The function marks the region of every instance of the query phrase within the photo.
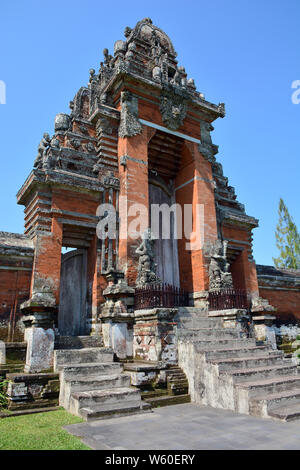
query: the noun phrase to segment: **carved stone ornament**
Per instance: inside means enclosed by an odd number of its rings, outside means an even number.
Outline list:
[[[143,128],[141,124],[138,119],[138,102],[137,98],[133,96],[129,91],[125,91],[121,93],[121,119],[119,129],[119,136],[122,138],[127,137],[134,136],[141,133]]]
[[[211,245],[209,253],[210,257],[209,274],[209,290],[216,290],[228,288],[233,288],[232,276],[229,270],[229,265],[226,254],[227,252],[227,246],[228,242],[226,241],[217,240],[214,244]]]
[[[216,159],[215,159],[214,155],[218,153],[218,146],[214,145],[212,142],[211,135],[210,137],[210,132],[214,130],[213,126],[209,123],[205,121],[201,121],[200,125],[201,135],[201,142],[198,146],[200,152],[204,157],[206,160],[212,163],[215,163]]]
[[[140,255],[139,256],[138,273],[136,284],[139,287],[149,284],[159,282],[159,279],[156,275],[156,264],[154,261],[154,241],[151,237],[151,232],[149,228],[142,236],[142,241],[136,250],[136,254]]]
[[[164,91],[160,98],[160,110],[164,124],[169,128],[173,130],[177,130],[183,123],[186,116],[187,110],[187,101],[185,98],[170,91]]]

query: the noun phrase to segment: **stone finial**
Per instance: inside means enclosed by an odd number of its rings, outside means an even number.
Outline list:
[[[55,121],[54,126],[55,132],[59,132],[59,131],[63,132],[68,130],[70,129],[71,121],[70,117],[68,114],[62,113],[60,113],[55,116]]]

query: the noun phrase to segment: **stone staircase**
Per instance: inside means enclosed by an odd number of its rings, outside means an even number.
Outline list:
[[[297,365],[289,359],[284,359],[282,351],[272,349],[269,344],[257,345],[255,339],[242,337],[240,328],[224,328],[224,321],[221,317],[209,318],[207,311],[192,307],[180,308],[175,320],[178,324],[178,343],[179,365],[188,377],[190,393],[193,401],[197,403],[230,410],[261,417],[277,419],[287,421],[300,417],[300,376]]]
[[[81,347],[80,349],[58,349],[54,351],[54,370],[60,373],[60,389],[59,404],[72,414],[82,417],[87,420],[99,418],[106,418],[138,413],[150,410],[150,405],[141,401],[141,395],[138,389],[130,386],[130,376],[123,374],[123,365],[117,362],[113,362],[113,351],[107,348],[94,346],[93,339],[80,341],[83,346],[88,343],[90,347]],[[75,340],[75,344],[80,344]]]

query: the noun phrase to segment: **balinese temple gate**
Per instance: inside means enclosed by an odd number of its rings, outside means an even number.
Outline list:
[[[216,158],[218,150],[211,137],[214,121],[225,116],[224,103],[212,104],[199,92],[183,66],[178,65],[174,48],[168,36],[146,17],[134,27],[125,29],[125,39],[115,41],[113,57],[106,48],[98,73],[91,68],[88,86],[80,88],[70,105],[70,114],[60,113],[55,117],[55,135],[44,134],[31,172],[17,195],[18,203],[25,207],[25,235],[9,235],[21,267],[31,290],[22,294],[22,309],[27,347],[25,373],[36,373],[53,368],[61,373],[60,403],[78,415],[93,413],[80,405],[87,395],[72,394],[71,372],[80,376],[84,363],[77,366],[76,373],[63,366],[76,360],[87,363],[85,369],[95,375],[98,365],[91,364],[100,353],[102,362],[115,360],[112,370],[124,362],[131,377],[131,386],[166,380],[168,367],[181,366],[187,377],[192,400],[232,409],[236,406],[206,384],[209,396],[197,388],[203,378],[195,380],[197,353],[191,340],[198,334],[198,344],[207,345],[212,350],[231,345],[229,357],[239,348],[244,326],[258,318],[256,328],[266,331],[273,307],[259,296],[257,270],[252,254],[252,231],[259,222],[246,213]],[[104,352],[85,350],[72,354],[71,346],[75,344],[101,346]],[[247,339],[249,345],[256,351],[255,339]],[[154,217],[162,223],[152,228]],[[165,224],[170,235],[163,236]],[[127,396],[134,394],[126,389]]]

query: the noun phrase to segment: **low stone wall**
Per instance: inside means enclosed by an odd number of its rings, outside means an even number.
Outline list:
[[[8,405],[8,410],[18,410],[34,408],[43,408],[51,406],[58,406],[59,388],[60,384],[59,379],[59,375],[54,373],[41,373],[39,374],[7,374],[6,378],[9,382],[7,387]]]

